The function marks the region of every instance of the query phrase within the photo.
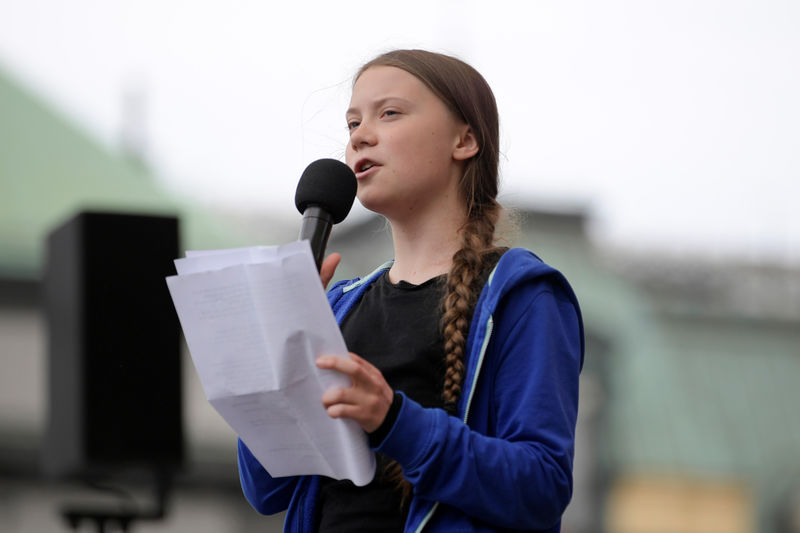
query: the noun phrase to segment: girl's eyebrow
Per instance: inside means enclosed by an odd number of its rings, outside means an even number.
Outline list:
[[[392,96],[388,96],[379,99],[369,104],[372,108],[379,108],[389,102],[396,101],[400,103],[408,104],[411,102],[407,99],[400,97]],[[355,107],[351,107],[347,109],[345,114],[346,116],[354,114],[358,114],[359,108]]]

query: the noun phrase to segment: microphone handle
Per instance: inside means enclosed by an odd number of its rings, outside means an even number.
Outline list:
[[[317,206],[309,206],[303,213],[303,217],[302,224],[298,240],[309,240],[312,252],[318,271],[320,270],[326,247],[333,223],[332,217],[328,212]]]

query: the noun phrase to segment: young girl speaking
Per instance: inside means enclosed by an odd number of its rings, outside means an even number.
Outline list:
[[[395,259],[363,279],[338,282],[327,293],[351,355],[349,359],[321,355],[316,365],[348,374],[353,386],[328,390],[321,399],[330,417],[352,418],[362,426],[380,460],[375,480],[365,487],[317,476],[272,478],[239,440],[239,474],[246,498],[258,511],[268,514],[286,510],[285,532],[369,531],[559,531],[562,514],[571,497],[573,450],[578,398],[578,378],[583,358],[583,329],[577,301],[564,277],[527,250],[498,248],[493,242],[498,215],[498,114],[492,91],[478,71],[456,58],[419,50],[398,50],[381,55],[363,66],[356,76],[346,120],[350,134],[345,160],[357,175],[359,201],[391,222]],[[326,259],[321,272],[324,284],[330,280],[340,258],[335,254]]]

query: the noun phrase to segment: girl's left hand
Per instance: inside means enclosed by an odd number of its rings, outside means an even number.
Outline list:
[[[332,356],[321,356],[315,361],[319,368],[336,370],[349,376],[352,381],[352,386],[347,388],[334,388],[325,392],[322,397],[323,404],[331,418],[351,418],[357,421],[367,433],[372,432],[379,428],[386,416],[394,398],[394,392],[385,380],[381,372],[372,364],[355,354],[351,352],[350,359]]]

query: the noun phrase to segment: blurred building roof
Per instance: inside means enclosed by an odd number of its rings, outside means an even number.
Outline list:
[[[174,215],[180,217],[183,246],[187,248],[215,248],[244,244],[247,229],[232,219],[212,212],[206,208],[191,205],[166,191],[142,161],[102,145],[24,89],[0,69],[0,200],[0,277],[23,279],[38,277],[42,256],[44,239],[50,230],[80,210],[131,212],[146,214]],[[267,233],[281,234],[282,229],[279,224],[272,223],[263,225]]]
[[[793,477],[800,482],[800,418],[796,413],[800,395],[800,310],[799,305],[800,271],[769,265],[750,265],[696,259],[677,261],[666,257],[628,258],[618,269],[650,304],[648,322],[654,325],[648,342],[640,345],[637,352],[620,354],[619,364],[609,373],[616,382],[612,401],[609,452],[618,467],[633,470],[696,472],[749,479],[754,483],[769,484],[771,479]]]

